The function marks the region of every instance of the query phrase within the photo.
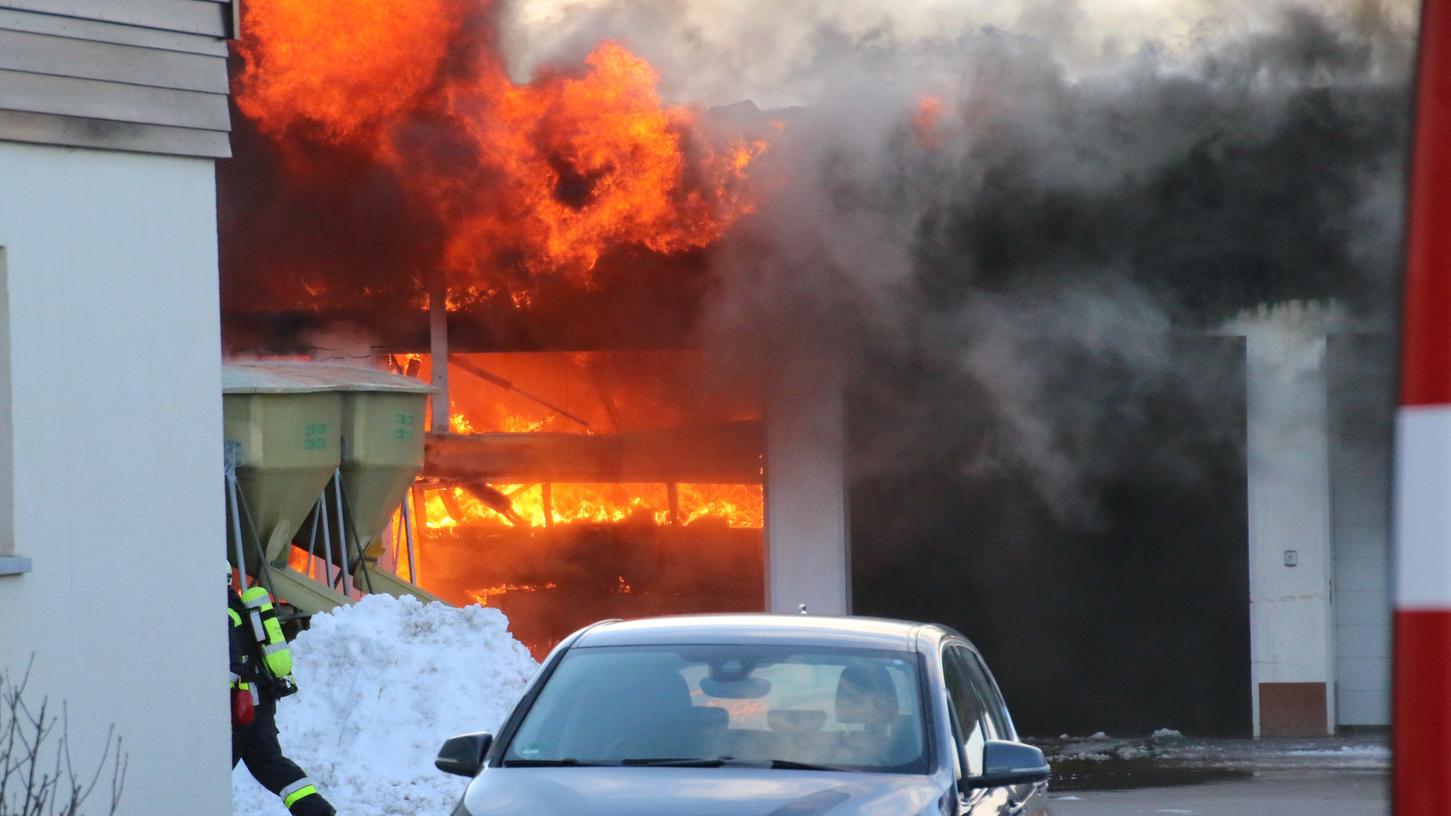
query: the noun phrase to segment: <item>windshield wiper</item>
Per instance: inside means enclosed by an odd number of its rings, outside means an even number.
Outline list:
[[[503,767],[599,767],[605,764],[596,762],[582,762],[575,758],[552,759],[509,758],[503,762]]]
[[[776,769],[815,771],[849,772],[853,769],[843,767],[800,762],[784,759],[773,759],[769,761],[769,767]]]
[[[740,760],[733,757],[721,757],[709,758],[702,757],[692,758],[629,758],[622,760],[621,764],[627,766],[660,767],[697,767],[702,768],[725,767],[753,767],[762,768],[771,767],[769,763],[762,761]]]
[[[702,757],[692,758],[630,758],[622,760],[620,764],[625,766],[710,768],[719,767],[742,767],[816,771],[846,772],[853,769],[841,767],[800,762],[784,759],[756,760],[722,756],[711,758]]]

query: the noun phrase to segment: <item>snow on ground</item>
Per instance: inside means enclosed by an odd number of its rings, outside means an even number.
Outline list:
[[[525,648],[507,632],[507,618],[497,610],[474,606],[462,608],[374,594],[349,607],[314,616],[310,627],[291,644],[300,692],[280,702],[277,716],[283,752],[300,764],[339,811],[350,816],[446,816],[461,794],[467,780],[437,772],[432,760],[445,738],[461,732],[497,729],[538,667]],[[287,816],[287,810],[239,764],[232,775],[235,816]]]

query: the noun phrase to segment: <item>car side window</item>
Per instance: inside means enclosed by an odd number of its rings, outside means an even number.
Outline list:
[[[1006,740],[1015,738],[1006,710],[1006,706],[980,657],[968,649],[961,649],[963,659],[971,684],[979,691],[979,696],[986,704],[984,709],[993,734],[992,738]]]
[[[984,713],[985,707],[981,698],[974,688],[965,657],[966,650],[960,646],[948,646],[943,653],[943,667],[945,683],[960,731],[956,735],[964,749],[968,767],[963,770],[969,777],[982,774],[983,745],[988,738]]]

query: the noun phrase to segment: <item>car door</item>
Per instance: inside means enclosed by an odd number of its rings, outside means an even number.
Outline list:
[[[943,675],[951,707],[951,715],[955,745],[966,766],[960,770],[964,777],[978,776],[982,771],[983,746],[987,740],[1002,738],[994,728],[989,713],[989,704],[972,681],[968,659],[972,652],[963,644],[949,642],[942,650]],[[1011,791],[1006,788],[976,788],[959,795],[959,813],[971,816],[1009,816],[1012,812]]]
[[[995,739],[1017,741],[1018,737],[1002,695],[980,655],[967,647],[957,647],[962,649],[961,658],[970,683],[985,703],[985,716]],[[1026,816],[1047,813],[1047,782],[1007,787],[1009,810],[1011,814]]]

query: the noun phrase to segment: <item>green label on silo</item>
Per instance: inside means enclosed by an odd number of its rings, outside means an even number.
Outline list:
[[[397,413],[395,416],[395,430],[394,435],[396,440],[404,441],[411,440],[414,436],[415,431],[416,417],[411,414],[405,413]]]
[[[310,423],[305,426],[304,448],[310,450],[322,450],[327,448],[327,437],[328,423]]]

